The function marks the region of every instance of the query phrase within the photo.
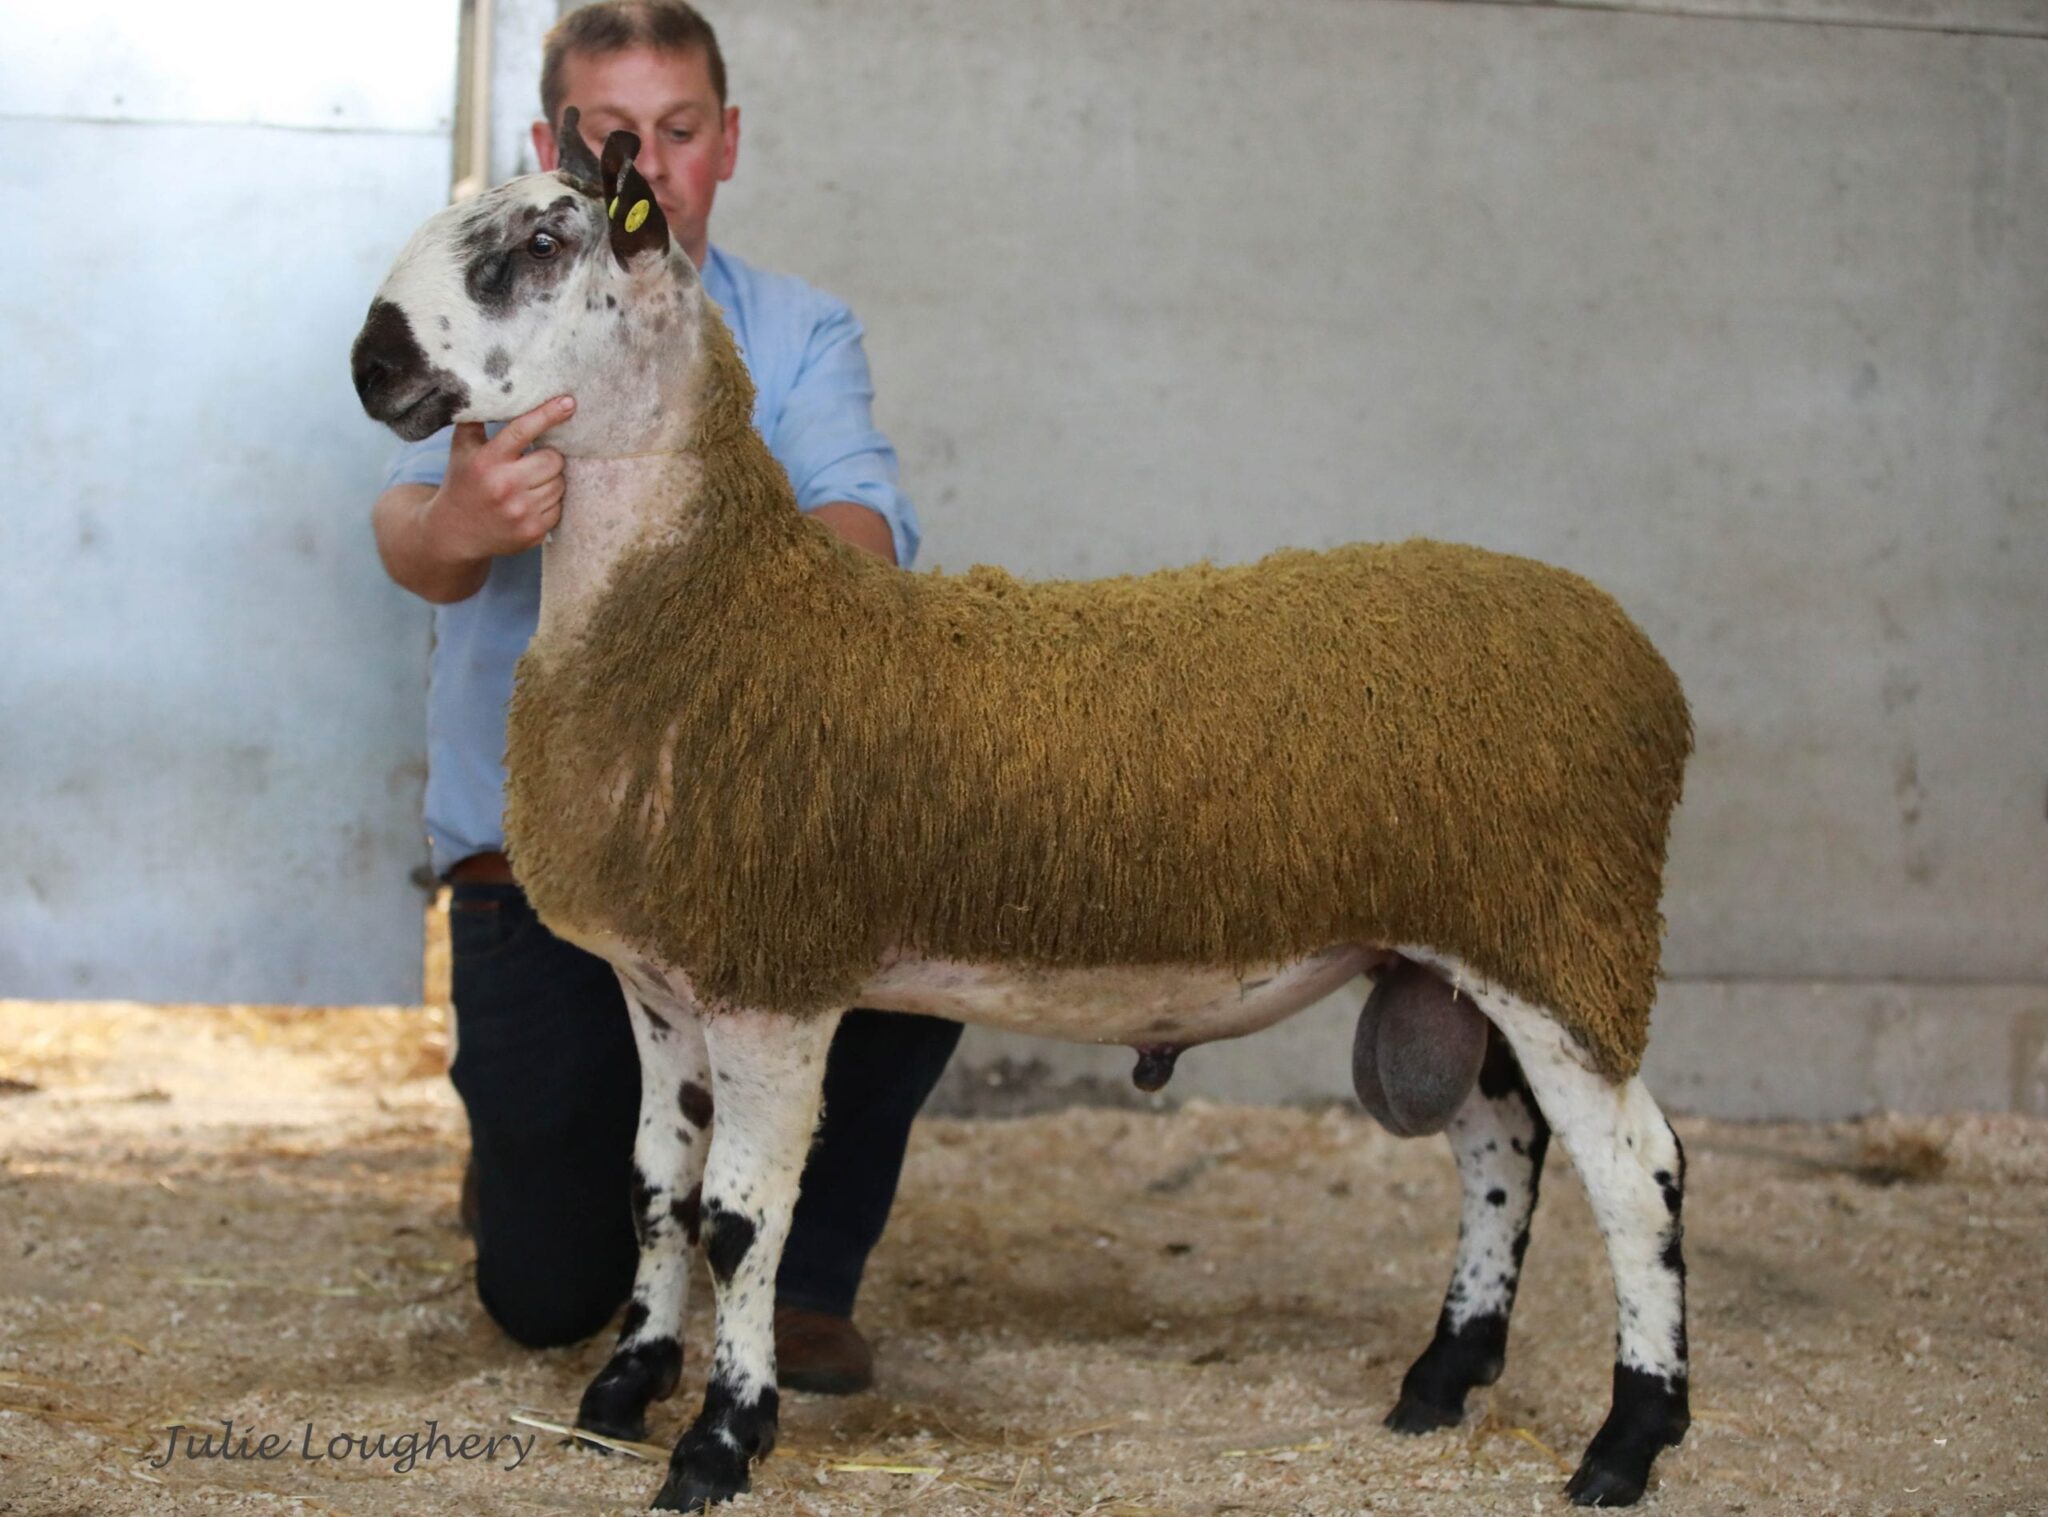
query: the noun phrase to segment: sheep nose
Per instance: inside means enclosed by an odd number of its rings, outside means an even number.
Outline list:
[[[366,408],[371,408],[378,391],[387,386],[400,370],[398,361],[385,352],[374,349],[359,343],[352,357],[353,383],[359,398]]]
[[[426,358],[403,311],[387,300],[373,300],[365,323],[351,352],[351,371],[356,392],[367,413],[382,420],[379,407],[390,398],[395,385],[407,376],[422,377],[427,367]]]

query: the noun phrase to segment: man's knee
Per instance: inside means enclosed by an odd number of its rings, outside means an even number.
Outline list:
[[[626,1299],[631,1287],[632,1273],[592,1273],[580,1278],[558,1271],[547,1274],[494,1270],[479,1258],[477,1281],[478,1296],[487,1314],[509,1337],[529,1348],[548,1348],[580,1342],[601,1331]]]

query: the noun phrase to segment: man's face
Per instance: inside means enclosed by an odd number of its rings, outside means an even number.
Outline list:
[[[580,131],[595,153],[601,153],[608,133],[623,129],[638,135],[641,145],[636,165],[651,187],[678,243],[701,268],[708,249],[708,222],[717,186],[734,173],[739,139],[739,110],[735,105],[721,109],[702,49],[672,52],[635,47],[602,56],[569,52],[562,68],[563,108],[573,105],[580,110]],[[557,167],[553,128],[537,121],[532,132],[543,172]]]

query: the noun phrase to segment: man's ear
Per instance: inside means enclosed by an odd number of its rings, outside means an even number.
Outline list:
[[[633,258],[648,251],[665,252],[670,242],[669,227],[651,189],[632,161],[640,143],[631,132],[612,132],[606,143],[601,166],[607,209],[610,246],[621,267],[630,267]]]
[[[570,106],[564,110],[561,126],[556,135],[557,170],[593,186],[600,185],[602,170],[598,159],[580,133],[578,108]]]

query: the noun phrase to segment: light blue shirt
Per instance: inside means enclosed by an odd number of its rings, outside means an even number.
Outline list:
[[[701,273],[708,294],[718,303],[756,386],[754,424],[791,479],[800,510],[844,500],[872,508],[889,523],[899,565],[911,565],[921,538],[914,507],[899,488],[895,450],[871,421],[873,391],[859,323],[845,304],[791,276],[758,270],[714,246]],[[540,593],[540,549],[492,560],[484,587],[463,602],[437,607],[428,696],[428,759],[425,817],[435,871],[442,875],[468,855],[501,848],[506,720],[515,664],[537,629]],[[447,463],[452,427],[402,450],[385,483],[441,484]]]

